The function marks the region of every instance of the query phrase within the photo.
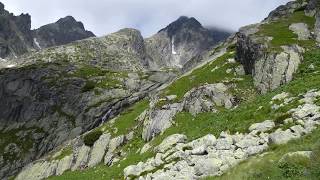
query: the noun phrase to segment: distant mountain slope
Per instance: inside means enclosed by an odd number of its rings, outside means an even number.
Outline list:
[[[4,5],[0,2],[0,19],[1,17],[0,26],[0,57],[4,58],[8,56],[16,57],[32,50],[38,50],[42,48],[70,43],[73,41],[95,36],[92,32],[85,30],[83,25],[81,22],[77,22],[72,16],[68,16],[59,20],[55,23],[49,24],[41,27],[35,30],[31,30],[31,18],[29,14],[22,14],[18,16],[15,16],[4,9]]]
[[[38,48],[44,48],[52,46],[56,46],[65,44],[78,40],[84,39],[89,37],[93,37],[95,36],[92,32],[85,30],[85,29],[82,23],[77,21],[71,16],[67,16],[67,17],[59,19],[57,22],[46,25],[43,26],[35,30],[33,30],[33,36],[35,39],[35,44],[36,42],[40,43]]]
[[[193,17],[190,18],[183,16],[178,19],[170,24],[165,28],[160,30],[158,33],[149,38],[145,39],[146,49],[148,54],[150,58],[150,67],[152,68],[167,67],[182,68],[188,61],[197,56],[202,55],[206,51],[210,49],[220,41],[226,39],[230,34],[227,32],[223,32],[215,30],[209,30],[205,28]]]

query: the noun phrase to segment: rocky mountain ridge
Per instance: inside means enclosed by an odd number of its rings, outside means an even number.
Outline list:
[[[69,43],[73,41],[95,36],[92,32],[85,30],[83,25],[81,22],[77,22],[73,17],[69,16],[62,18],[56,22],[48,25],[46,25],[34,30],[31,30],[31,16],[28,14],[22,14],[19,16],[15,16],[11,13],[6,10],[4,5],[0,1],[1,31],[0,39],[1,45],[0,57],[5,58],[9,56],[16,57],[33,50],[38,50],[43,48],[65,44]]]

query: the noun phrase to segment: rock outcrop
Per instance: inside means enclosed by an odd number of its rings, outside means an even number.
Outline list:
[[[218,112],[217,108],[224,108],[229,109],[233,107],[234,102],[234,98],[227,92],[228,88],[227,86],[222,83],[218,83],[220,84],[210,84],[206,85],[193,89],[187,93],[184,97],[184,110],[194,115],[194,116],[202,112]]]
[[[277,45],[272,44],[273,37],[268,37],[260,33],[259,33],[263,25],[278,21],[291,15],[301,8],[305,8],[306,3],[295,1],[293,2],[289,2],[287,5],[281,6],[274,11],[270,13],[269,17],[265,19],[262,23],[248,26],[240,29],[240,30],[237,34],[237,51],[236,58],[244,67],[246,74],[250,74],[253,76],[255,85],[262,93],[265,93],[291,81],[294,73],[296,72],[300,63],[302,62],[305,49],[297,45],[297,43],[283,45],[279,47],[273,47]],[[298,36],[298,41],[311,39],[311,31],[313,31],[313,27],[308,27],[308,25],[302,22],[292,24],[287,28]]]

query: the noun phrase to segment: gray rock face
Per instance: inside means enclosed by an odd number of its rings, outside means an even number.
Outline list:
[[[225,39],[229,34],[225,32],[220,32],[216,30],[211,32],[210,30],[203,28],[201,24],[197,20],[193,18],[184,17],[180,17],[180,18],[163,29],[153,36],[145,40],[146,48],[150,59],[149,64],[152,69],[157,69],[160,67],[169,67],[182,68],[184,64],[193,58],[198,56],[205,51],[208,50],[220,40]]]
[[[291,25],[290,24],[289,29],[292,31],[296,34],[298,35],[298,39],[301,40],[308,40],[311,36],[310,32],[308,28],[308,25],[304,23],[296,23]]]
[[[236,58],[242,65],[243,63],[246,74],[251,74],[254,78],[254,83],[257,88],[263,93],[276,88],[291,81],[294,73],[297,71],[299,65],[303,58],[301,54],[305,51],[297,45],[282,47],[282,52],[267,52],[268,46],[265,44],[258,43],[259,39],[252,35],[247,36],[245,32],[244,33],[240,31],[238,34],[237,51]]]
[[[182,109],[182,105],[178,103],[174,104],[166,105],[166,107],[162,109],[156,110],[150,110],[148,120],[147,118],[144,122],[144,127],[142,135],[142,137],[145,141],[149,141],[154,137],[162,132],[168,128],[172,126],[172,120],[176,113],[181,111]]]
[[[92,148],[90,156],[90,159],[88,163],[88,167],[93,167],[97,165],[97,164],[101,162],[105,154],[105,152],[108,147],[111,135],[109,134],[102,134],[99,139],[95,142]]]
[[[86,30],[85,29],[82,23],[77,21],[71,16],[67,16],[58,20],[57,22],[43,26],[33,31],[34,42],[36,46],[36,48],[40,49],[55,46],[66,44],[74,41],[83,39],[96,36],[91,32]]]
[[[271,21],[278,20],[280,18],[287,16],[287,15],[292,13],[297,9],[301,8],[306,5],[297,1],[290,1],[292,2],[288,2],[286,5],[282,5],[277,8],[271,12],[265,20],[266,21]]]
[[[227,92],[228,88],[227,86],[221,83],[217,84],[210,84],[202,86],[198,88],[193,89],[187,93],[184,97],[184,109],[194,115],[203,112],[217,111],[215,107],[223,107],[229,109],[233,107],[234,101],[232,96]]]
[[[78,169],[82,169],[86,168],[87,163],[89,159],[90,151],[91,150],[90,147],[84,145],[80,147],[76,153],[76,161],[74,165],[73,165],[71,169],[73,170],[73,171]]]
[[[26,52],[33,47],[33,42],[31,30],[31,18],[29,14],[22,14],[19,16],[15,16],[4,9],[4,5],[0,2],[0,15],[1,19],[0,24],[0,57],[4,58],[10,55],[13,56],[17,56]]]

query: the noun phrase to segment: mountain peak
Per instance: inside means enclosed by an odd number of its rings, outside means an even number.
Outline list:
[[[198,21],[193,17],[181,16],[175,21],[171,23],[165,28],[160,30],[159,32],[166,31],[168,32],[169,36],[171,36],[175,34],[175,33],[181,29],[185,29],[183,28],[190,29],[197,29],[202,28],[202,26],[200,22]]]

